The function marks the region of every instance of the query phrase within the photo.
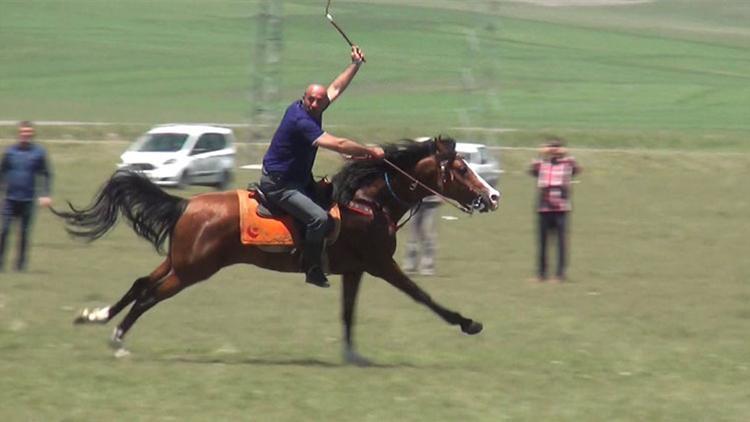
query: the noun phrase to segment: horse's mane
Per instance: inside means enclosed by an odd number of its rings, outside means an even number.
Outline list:
[[[352,200],[354,195],[359,188],[372,182],[383,176],[385,172],[391,172],[396,171],[383,161],[367,161],[353,161],[347,164],[332,178],[333,188],[333,200],[340,204],[347,204]],[[407,169],[412,167],[423,158],[435,152],[435,144],[433,140],[422,142],[416,142],[407,138],[402,140],[382,146],[385,152],[385,158],[400,168]]]

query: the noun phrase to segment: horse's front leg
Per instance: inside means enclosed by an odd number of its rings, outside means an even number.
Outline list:
[[[363,274],[363,272],[347,272],[342,275],[342,286],[343,290],[342,295],[342,317],[344,333],[343,357],[346,362],[352,364],[360,366],[369,366],[371,362],[357,353],[354,346],[353,337],[353,333],[354,315],[357,297]]]
[[[405,274],[403,272],[395,261],[392,258],[389,262],[383,263],[375,270],[376,266],[373,267],[373,271],[367,271],[372,274],[385,280],[389,283],[408,295],[417,302],[427,306],[451,325],[459,325],[463,333],[472,335],[481,332],[483,328],[483,324],[468,318],[466,318],[459,313],[448,309],[438,304],[423,290]]]

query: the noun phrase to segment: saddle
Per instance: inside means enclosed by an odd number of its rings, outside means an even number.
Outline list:
[[[240,230],[240,237],[241,243],[246,245],[282,247],[283,251],[302,245],[304,238],[304,228],[291,216],[269,202],[261,190],[256,185],[244,190],[237,190],[239,204]],[[332,223],[331,228],[326,239],[329,246],[337,240],[340,230],[341,216],[338,205],[334,202],[327,210]]]

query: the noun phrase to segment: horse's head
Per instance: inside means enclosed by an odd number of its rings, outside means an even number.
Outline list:
[[[472,169],[461,155],[455,151],[456,142],[451,138],[439,136],[428,142],[434,143],[434,150],[432,154],[420,160],[415,168],[416,177],[441,194],[458,202],[464,211],[471,213],[475,210],[482,212],[494,211],[498,208],[501,196],[500,192],[491,186]]]
[[[497,210],[501,194],[486,182],[470,168],[466,161],[456,152],[454,139],[440,136],[425,142],[416,142],[409,140],[396,144],[385,145],[386,157],[383,161],[368,160],[351,162],[333,177],[334,190],[333,197],[339,204],[348,204],[359,192],[365,197],[377,197],[376,191],[385,187],[395,201],[411,209],[422,198],[437,193],[459,203],[461,210],[471,213],[476,210],[484,212]]]

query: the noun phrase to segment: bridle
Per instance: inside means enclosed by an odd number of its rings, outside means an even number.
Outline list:
[[[409,191],[414,191],[418,185],[431,193],[439,197],[444,201],[461,211],[469,214],[473,214],[473,208],[474,204],[481,200],[481,195],[478,195],[476,199],[472,202],[472,207],[468,207],[460,203],[449,198],[433,189],[421,182],[411,175],[384,157],[383,161],[390,166],[412,181],[409,187]],[[441,190],[445,184],[450,173],[446,168],[450,160],[446,159],[440,161],[440,172],[439,183]],[[403,203],[407,203],[396,196],[395,192],[391,189],[388,177],[386,172],[386,183],[389,190],[396,199]]]

